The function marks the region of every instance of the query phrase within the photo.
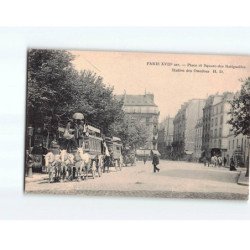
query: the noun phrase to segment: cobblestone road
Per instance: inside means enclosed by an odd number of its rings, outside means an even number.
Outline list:
[[[33,178],[26,177],[26,183],[25,187],[26,193],[64,194],[71,194],[87,196],[122,196],[145,197],[199,198],[220,199],[248,199],[248,186],[237,185],[237,180],[239,177],[239,171],[235,172],[231,172],[226,168],[219,168],[205,167],[201,164],[197,163],[193,163],[169,161],[160,161],[160,173],[153,173],[151,163],[147,162],[144,166],[143,162],[138,162],[136,166],[130,167],[125,167],[120,171],[115,172],[112,168],[110,173],[104,173],[101,178],[96,177],[95,179],[90,178],[86,181],[79,181],[56,183],[48,183],[48,176],[43,174],[34,174]]]

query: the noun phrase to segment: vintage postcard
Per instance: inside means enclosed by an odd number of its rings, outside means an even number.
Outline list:
[[[194,198],[248,200],[249,141],[250,137],[250,56],[181,54],[132,52],[79,51],[65,50],[29,49],[27,55],[27,83],[24,185],[25,193],[90,196],[150,197],[165,198]]]

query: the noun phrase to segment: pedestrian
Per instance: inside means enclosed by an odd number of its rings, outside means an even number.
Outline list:
[[[207,156],[206,158],[207,160],[207,166],[210,167],[211,158]]]
[[[152,163],[154,167],[153,172],[154,170],[154,174],[157,170],[159,173],[160,169],[156,166],[159,165],[159,157],[155,154],[153,155],[153,159]]]
[[[144,166],[147,160],[146,156],[144,156],[143,160],[144,164]]]
[[[203,160],[204,165],[205,167],[207,163],[207,159],[204,155]]]
[[[215,154],[214,159],[214,164],[216,168],[218,165],[218,158]]]
[[[230,171],[236,171],[237,169],[235,167],[235,163],[233,157],[231,157],[230,162]]]
[[[218,166],[222,166],[222,157],[220,155],[218,158]]]
[[[223,162],[224,168],[226,166],[227,162],[227,160],[225,156],[224,157]]]

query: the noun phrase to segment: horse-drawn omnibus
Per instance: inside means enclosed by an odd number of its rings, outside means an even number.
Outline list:
[[[110,154],[111,160],[111,166],[114,166],[117,171],[118,167],[121,171],[123,163],[122,150],[122,143],[120,138],[116,137],[111,137],[113,138],[107,137],[105,137],[105,141],[107,145]]]
[[[91,159],[91,166],[93,178],[95,177],[95,171],[97,171],[100,178],[103,170],[103,155],[104,157],[103,147],[102,142],[103,144],[103,138],[102,138],[100,129],[94,127],[87,124],[86,128],[86,132],[84,136],[83,144],[82,146],[83,150],[89,154]]]
[[[75,154],[78,148],[82,149],[84,153],[86,153],[90,155],[91,161],[89,168],[88,173],[84,173],[88,176],[89,173],[91,173],[94,179],[97,171],[99,177],[101,176],[103,167],[103,148],[102,144],[103,140],[101,136],[101,132],[100,129],[96,128],[95,127],[90,125],[86,125],[84,129],[84,133],[79,136],[81,139],[77,138],[77,141],[73,136],[72,139],[67,139],[64,137],[65,131],[66,130],[62,127],[59,128],[60,136],[59,135],[61,147],[65,149],[69,152]],[[71,134],[75,133],[75,129],[70,129],[70,134]],[[72,142],[73,137],[75,141],[75,143],[72,143]]]
[[[84,176],[87,178],[90,173],[94,179],[97,172],[99,177],[101,176],[105,166],[109,167],[113,166],[117,171],[118,167],[121,170],[123,164],[122,151],[122,144],[120,138],[116,137],[109,138],[102,135],[100,129],[86,123],[83,114],[79,113],[74,113],[73,118],[63,121],[61,120],[57,130],[49,132],[47,138],[47,148],[45,153],[45,149],[42,145],[42,136],[39,141],[39,150],[34,150],[30,153],[33,155],[34,167],[45,168],[46,173],[48,169],[52,169],[52,163],[57,161],[55,160],[51,162],[48,159],[48,154],[53,154],[55,158],[57,158],[63,162],[59,164],[64,165],[63,176],[65,173],[66,169],[73,170],[73,180],[75,176],[74,173],[77,172],[77,176],[85,170]],[[47,157],[46,163],[43,163],[45,156]],[[72,159],[73,156],[74,160],[68,162],[67,159]],[[83,164],[85,168],[82,168]]]

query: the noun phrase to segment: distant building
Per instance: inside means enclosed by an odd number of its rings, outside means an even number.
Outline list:
[[[155,104],[154,99],[154,95],[150,93],[146,93],[143,95],[129,95],[125,93],[124,95],[119,95],[118,94],[117,99],[123,99],[124,100],[123,109],[126,115],[139,122],[140,122],[146,126],[149,132],[149,136],[146,143],[143,148],[144,149],[148,150],[147,153],[151,150],[157,150],[158,134],[158,129],[159,109],[157,105]]]
[[[212,106],[211,119],[210,132],[210,136],[209,147],[211,151],[211,156],[216,154],[219,155],[226,156],[226,154],[228,146],[228,137],[230,133],[231,125],[228,124],[228,120],[230,119],[230,115],[229,113],[231,106],[229,102],[233,98],[234,94],[232,93],[226,92],[216,98],[215,97]]]
[[[217,100],[221,100],[222,95],[215,94],[217,95],[212,95],[207,98],[205,102],[205,105],[203,109],[203,123],[202,142],[202,148],[203,156],[210,157],[211,157],[210,141],[211,139],[211,132],[210,128],[211,124],[211,119],[213,107],[213,103],[219,101]]]
[[[233,158],[236,164],[236,165],[241,167],[243,166],[247,167],[247,164],[249,164],[249,158],[248,160],[249,154],[249,144],[248,140],[249,140],[246,135],[239,134],[238,136],[235,136],[233,131],[231,131],[229,132],[228,141],[228,145],[227,149],[226,154],[227,165],[229,165],[231,157]]]
[[[225,92],[217,102],[213,102],[213,109],[211,119],[211,137],[210,144],[211,154],[217,154],[221,155],[226,158],[227,164],[228,165],[232,156],[238,166],[246,166],[248,154],[248,137],[241,134],[235,136],[231,126],[228,122],[232,116],[229,113],[231,106],[229,102],[231,100],[234,98],[235,94],[230,92]]]
[[[195,146],[195,128],[198,119],[202,118],[203,112],[203,108],[205,104],[205,100],[201,99],[192,99],[182,105],[175,117],[173,122],[174,124],[173,153],[176,158],[183,158],[185,159],[193,157]]]
[[[248,141],[247,136],[239,135],[235,137],[231,125],[227,123],[231,117],[229,113],[231,106],[229,102],[234,97],[234,93],[226,92],[222,94],[211,95],[207,99],[205,105],[203,109],[203,124],[202,147],[202,155],[210,158],[210,157],[214,155],[220,155],[224,158],[225,157],[227,165],[229,165],[230,159],[232,157],[234,158],[238,165],[246,165],[248,154]]]
[[[174,127],[173,120],[175,119],[168,116],[159,124],[158,143],[158,149],[160,153],[162,158],[166,159],[170,159],[172,155],[172,149],[173,135]]]
[[[234,134],[232,127],[231,128],[229,131],[228,140],[227,152],[226,153],[227,164],[228,166],[231,158],[232,157],[233,158],[237,166],[243,166],[247,167],[247,166],[249,163],[249,142],[250,138],[246,135],[240,134],[236,136]],[[238,97],[239,93],[238,91],[234,96],[234,97]]]
[[[202,141],[203,125],[203,119],[201,116],[201,118],[197,120],[197,123],[195,127],[195,139],[194,154],[194,158],[197,160],[195,161],[199,161],[202,156]]]

